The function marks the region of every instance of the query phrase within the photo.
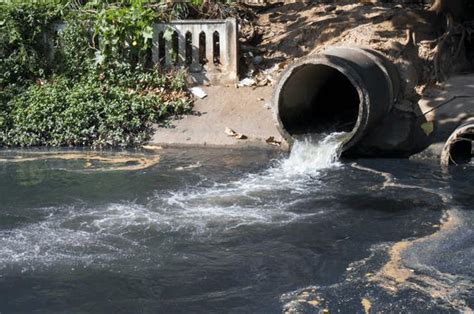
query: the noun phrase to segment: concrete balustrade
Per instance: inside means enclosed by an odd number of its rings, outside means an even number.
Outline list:
[[[237,45],[238,41],[237,24],[235,17],[223,20],[178,20],[165,23],[154,24],[152,43],[152,61],[156,64],[160,64],[165,68],[183,67],[188,69],[191,78],[198,84],[232,84],[238,82],[238,58]],[[44,34],[44,39],[49,46],[49,52],[51,61],[54,57],[58,35],[66,28],[66,23],[56,23],[50,32]],[[100,48],[100,38],[97,38],[98,45]]]
[[[234,17],[224,20],[179,20],[166,23],[155,24],[154,29],[152,53],[153,62],[157,64],[159,63],[166,67],[188,67],[191,76],[197,83],[228,84],[237,82],[237,69],[238,65],[237,50],[237,23]]]

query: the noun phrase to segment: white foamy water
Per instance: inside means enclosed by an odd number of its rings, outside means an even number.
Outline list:
[[[14,229],[0,232],[0,269],[9,265],[20,265],[25,268],[31,268],[35,265],[49,265],[57,263],[91,264],[125,257],[140,252],[146,252],[147,239],[160,237],[171,232],[178,232],[192,237],[205,236],[237,228],[243,225],[260,224],[283,224],[309,216],[320,215],[321,211],[308,214],[291,212],[291,206],[300,201],[306,193],[311,193],[320,184],[318,177],[323,169],[341,167],[338,159],[342,133],[336,133],[324,137],[320,140],[306,138],[296,142],[290,155],[286,158],[275,162],[273,166],[262,172],[246,175],[242,179],[223,183],[217,183],[210,187],[184,189],[172,192],[158,191],[148,204],[116,203],[97,207],[77,206],[37,209],[49,213],[41,221]]]
[[[347,133],[332,133],[326,136],[323,136],[319,139],[308,137],[296,141],[288,158],[281,161],[280,165],[276,170],[281,171],[286,175],[301,175],[314,174],[323,169],[332,168],[340,166],[339,160],[340,154],[340,148],[342,141]]]
[[[180,190],[165,198],[156,197],[166,203],[174,210],[169,214],[180,216],[179,221],[185,221],[190,217],[205,224],[209,220],[216,218],[226,220],[225,216],[231,218],[238,224],[253,223],[285,222],[301,217],[287,210],[291,204],[288,200],[299,201],[298,197],[315,191],[307,188],[311,185],[314,189],[319,183],[319,176],[322,170],[341,166],[339,159],[341,142],[345,133],[333,133],[318,140],[307,138],[296,141],[290,154],[287,158],[277,161],[274,166],[262,172],[254,174],[249,174],[240,180],[223,183],[217,183],[211,188]]]

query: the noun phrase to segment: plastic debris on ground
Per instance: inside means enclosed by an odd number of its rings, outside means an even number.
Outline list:
[[[254,79],[250,78],[245,78],[241,80],[238,85],[240,87],[248,87],[253,86],[257,83],[256,82]]]
[[[224,132],[225,132],[228,136],[233,137],[237,139],[247,139],[248,137],[246,135],[238,133],[231,129],[227,127],[226,127]]]
[[[202,99],[208,96],[207,94],[202,88],[198,87],[193,87],[189,89],[192,94],[197,97],[201,99]]]

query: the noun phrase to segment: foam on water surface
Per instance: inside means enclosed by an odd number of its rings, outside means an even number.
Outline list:
[[[459,224],[438,234],[448,239],[440,241],[438,236],[425,237],[436,230],[429,223],[439,224],[437,214],[452,204],[452,191],[462,191],[457,200],[465,203],[471,194],[465,179],[453,181],[461,188],[450,189],[449,184],[453,182],[434,166],[408,161],[359,161],[346,165],[339,161],[340,147],[346,134],[331,134],[326,136],[302,138],[295,142],[290,154],[267,165],[268,155],[236,154],[232,151],[196,153],[183,159],[173,151],[154,166],[128,171],[62,171],[72,163],[62,159],[49,162],[43,160],[0,163],[6,179],[16,182],[0,184],[0,196],[18,193],[18,197],[6,197],[0,205],[0,277],[2,293],[11,292],[7,297],[21,305],[26,295],[39,302],[55,300],[54,293],[58,293],[69,308],[78,293],[100,305],[119,304],[135,309],[129,287],[137,288],[139,299],[166,312],[192,305],[198,310],[210,305],[219,310],[242,309],[254,312],[276,312],[280,309],[310,312],[328,308],[345,312],[364,310],[401,311],[416,304],[434,311],[442,308],[469,309],[472,281],[469,264],[455,265],[460,253],[452,248],[454,242],[470,261],[467,249],[472,241],[472,223]],[[386,280],[372,280],[384,265],[406,267],[417,270],[403,284],[394,281],[401,295],[382,287]],[[438,297],[430,295],[432,281],[442,288],[450,284],[457,287]],[[101,291],[110,289],[116,293],[115,298],[105,304]],[[432,263],[439,261],[437,253],[442,243],[443,255],[454,263]],[[18,184],[20,180],[34,178],[39,172],[44,178],[26,185]],[[396,243],[412,243],[411,250],[395,251]],[[450,269],[465,273],[461,279],[450,276]],[[44,288],[43,294],[27,286]],[[14,284],[20,278],[26,282],[23,286]],[[54,198],[58,193],[71,194],[66,197]],[[100,282],[100,289],[94,290],[95,281]],[[78,306],[71,311],[88,311]],[[72,161],[79,169],[83,162]],[[31,200],[16,202],[31,195]],[[166,296],[163,291],[177,291]],[[45,305],[40,310],[46,312],[49,308]],[[129,189],[133,193],[121,195]]]
[[[308,193],[308,185],[318,186],[318,176],[322,170],[342,166],[338,161],[341,134],[336,133],[316,139],[307,137],[296,142],[290,155],[286,158],[275,161],[274,165],[261,172],[248,174],[238,180],[214,184],[210,187],[194,187],[165,192],[157,191],[155,196],[146,204],[137,204],[133,202],[115,203],[94,207],[83,205],[36,209],[44,216],[40,221],[4,231],[0,231],[0,268],[16,265],[22,265],[23,269],[40,265],[46,266],[58,263],[78,263],[87,264],[125,257],[145,247],[145,237],[157,237],[171,232],[180,232],[193,237],[202,235],[207,236],[216,232],[222,232],[250,224],[280,224],[303,218],[307,215],[319,215],[319,211],[309,214],[296,213],[288,210],[294,202],[280,196],[288,195],[297,202],[297,195]]]
[[[281,161],[279,166],[273,170],[280,171],[285,175],[291,176],[296,175],[308,175],[315,174],[322,169],[333,168],[341,166],[339,160],[341,144],[347,133],[341,133],[332,133],[328,135],[320,135],[317,137],[306,136],[299,140],[295,141],[289,157]]]

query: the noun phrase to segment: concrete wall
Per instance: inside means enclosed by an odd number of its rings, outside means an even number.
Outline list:
[[[224,20],[179,20],[166,23],[155,24],[154,30],[152,54],[154,63],[159,63],[168,68],[175,67],[187,67],[192,77],[196,83],[202,84],[206,83],[217,84],[234,84],[238,79],[237,74],[238,66],[237,43],[237,23],[234,17]]]
[[[223,20],[179,20],[155,24],[152,42],[152,59],[155,64],[161,63],[164,68],[183,67],[188,69],[191,77],[197,84],[235,84],[238,80],[238,26],[235,18],[230,18]],[[44,33],[44,39],[48,46],[51,60],[53,59],[56,48],[58,35],[66,28],[66,23],[58,23],[53,26],[51,33]]]

